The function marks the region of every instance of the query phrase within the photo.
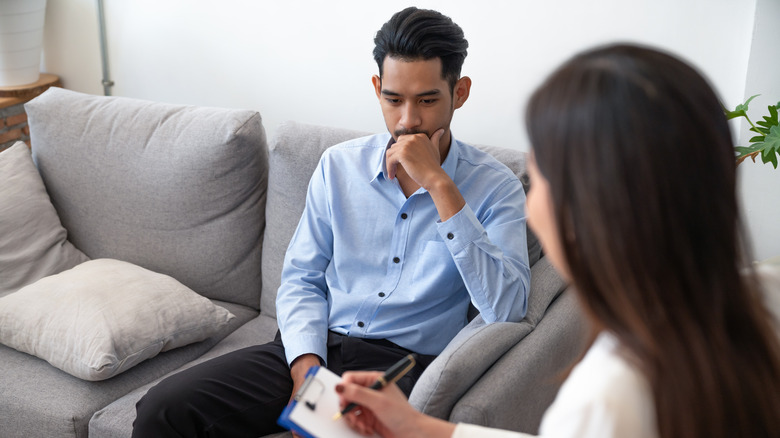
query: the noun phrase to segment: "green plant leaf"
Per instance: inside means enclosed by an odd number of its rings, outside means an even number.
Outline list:
[[[758,95],[754,95],[749,98],[742,104],[737,105],[737,106],[734,111],[736,112],[740,112],[747,113],[747,112],[749,108],[749,103],[756,97],[760,96],[760,94],[756,94]]]
[[[777,107],[770,105],[768,108],[770,115],[769,117],[765,116],[764,119],[769,123],[776,125],[778,125],[778,111]]]
[[[740,112],[734,111],[725,111],[725,113],[727,120],[730,120],[739,117],[746,117],[746,113],[743,111],[738,111]]]
[[[761,151],[763,146],[763,142],[758,144],[747,147],[739,146],[734,147],[735,151],[742,155],[746,155],[757,151]]]
[[[742,104],[737,105],[734,110],[730,111],[724,106],[721,104],[722,107],[726,116],[727,120],[730,120],[739,117],[743,117],[747,118],[747,112],[749,104],[754,98],[760,95],[760,93],[749,98]]]
[[[778,164],[777,157],[777,156],[774,150],[763,150],[761,156],[762,156],[762,160],[765,164],[770,162],[772,163],[774,168],[776,169]]]
[[[733,111],[728,111],[724,106],[723,109],[728,119],[739,117],[744,117],[750,125],[749,131],[758,134],[749,139],[750,146],[746,147],[742,146],[735,146],[736,162],[738,165],[747,158],[751,158],[755,162],[759,153],[764,163],[772,163],[775,169],[778,167],[778,155],[780,155],[780,125],[779,118],[780,102],[775,105],[769,105],[768,110],[769,114],[764,116],[754,124],[748,115],[749,105],[752,100],[760,95],[757,94],[747,99],[743,104],[737,105]]]
[[[780,150],[780,126],[775,125],[771,127],[770,132],[766,135],[764,140],[765,148],[767,147],[771,148],[775,150]]]
[[[769,134],[766,136],[761,148],[762,152],[762,160],[764,163],[771,162],[776,169],[778,165],[777,155],[780,153],[780,126],[774,125],[770,130]]]

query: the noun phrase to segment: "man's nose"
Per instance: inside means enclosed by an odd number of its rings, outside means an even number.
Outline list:
[[[416,128],[420,126],[422,122],[419,112],[416,107],[416,106],[408,102],[402,109],[401,120],[400,118],[399,123],[404,129],[408,130]]]

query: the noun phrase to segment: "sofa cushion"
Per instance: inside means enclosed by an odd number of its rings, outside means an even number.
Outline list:
[[[67,234],[50,200],[40,176],[33,162],[29,148],[23,142],[18,142],[0,153],[0,225],[0,297],[16,291],[20,288],[48,275],[52,275],[71,268],[87,260],[87,257],[67,240]]]
[[[98,411],[94,414],[89,422],[89,436],[107,438],[131,438],[132,425],[136,417],[136,404],[147,391],[157,383],[168,376],[168,375],[138,388]],[[223,340],[207,353],[171,373],[176,373],[206,361],[233,351],[259,344],[264,344],[272,341],[277,329],[276,320],[263,314],[243,325]]]
[[[530,180],[526,170],[526,153],[518,150],[504,147],[480,145],[475,145],[480,149],[487,152],[514,172],[523,185],[526,194],[530,187]],[[529,265],[533,267],[542,256],[542,248],[538,239],[529,227],[526,227],[527,241],[529,260]]]
[[[550,306],[565,289],[566,284],[549,263],[548,258],[541,258],[531,269],[531,286],[527,314],[521,322],[517,323],[506,322],[487,324],[479,317],[471,321],[448,345],[426,370],[416,384],[409,398],[410,403],[423,413],[448,420],[455,404],[506,352],[514,348],[533,332],[546,314]]]
[[[447,419],[452,422],[461,422],[533,434],[537,433],[543,414],[553,401],[569,369],[587,348],[590,335],[590,327],[573,289],[566,289],[552,302],[536,328],[504,354],[481,376],[455,404]]]
[[[74,268],[40,280],[0,299],[0,343],[46,360],[54,366],[74,376],[87,380],[102,380],[112,377],[161,352],[203,340],[219,332],[234,316],[229,312],[190,290],[171,277],[149,271],[129,263],[108,259],[98,259],[86,262]]]
[[[260,308],[260,266],[267,170],[267,148],[260,115],[254,111],[173,105],[118,97],[91,96],[53,87],[25,105],[31,132],[32,152],[52,201],[73,244],[91,258],[109,258],[127,261],[151,270],[172,276],[198,293],[210,298]]]
[[[303,211],[309,181],[323,152],[328,148],[344,141],[370,134],[363,132],[337,128],[325,127],[289,122],[285,122],[278,127],[276,135],[270,145],[269,158],[270,168],[268,180],[268,195],[266,213],[266,229],[262,259],[262,272],[263,284],[261,312],[276,317],[275,301],[281,278],[281,271],[286,251]]]
[[[5,394],[0,405],[0,435],[4,438],[53,437],[68,437],[87,438],[88,423],[93,413],[133,390],[170,372],[200,357],[237,328],[258,315],[257,311],[248,307],[228,302],[212,301],[236,316],[217,334],[203,341],[164,352],[137,365],[133,368],[110,379],[99,381],[88,381],[77,378],[54,367],[44,360],[0,344],[0,392]]]

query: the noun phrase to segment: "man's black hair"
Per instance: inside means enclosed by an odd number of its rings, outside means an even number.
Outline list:
[[[468,43],[461,28],[448,17],[436,11],[409,7],[393,15],[389,21],[385,23],[377,33],[374,40],[375,46],[373,53],[374,58],[379,68],[380,79],[383,73],[383,62],[387,56],[404,61],[428,60],[440,57],[442,65],[442,78],[448,81],[452,92],[457,81],[460,77],[461,69],[467,53]]]

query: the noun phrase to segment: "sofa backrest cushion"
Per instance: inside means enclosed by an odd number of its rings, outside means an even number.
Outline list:
[[[33,156],[55,207],[72,243],[91,258],[110,258],[123,260],[173,277],[205,297],[260,308],[260,265],[267,176],[267,145],[260,115],[255,111],[172,105],[118,97],[94,96],[53,88],[25,105],[29,120]]]
[[[487,152],[514,172],[523,185],[526,194],[530,187],[530,181],[526,169],[526,153],[519,150],[496,146],[474,145],[480,149]],[[529,227],[526,227],[528,251],[529,255],[529,264],[532,268],[542,256],[542,248],[540,242]]]
[[[373,133],[345,129],[310,125],[293,122],[285,122],[278,127],[275,138],[271,140],[269,159],[270,166],[268,196],[266,214],[266,229],[262,264],[263,286],[261,312],[275,317],[275,300],[281,277],[281,271],[286,250],[297,226],[304,207],[308,184],[323,152],[328,148],[344,141]],[[477,147],[488,152],[510,168],[524,183],[526,191],[528,178],[525,174],[525,153],[519,150],[500,147],[478,145]],[[529,233],[528,238],[530,264],[533,265],[540,257],[541,250],[537,238]]]
[[[308,184],[323,152],[328,148],[341,142],[367,135],[371,133],[338,128],[325,127],[284,121],[278,128],[269,148],[269,161],[268,192],[266,214],[266,228],[262,261],[263,290],[262,294],[261,313],[276,317],[275,301],[281,278],[281,272],[286,250],[297,226],[304,208]]]
[[[0,224],[0,297],[10,294],[44,277],[62,272],[88,260],[86,256],[67,240],[67,232],[62,226],[56,211],[51,203],[43,182],[32,160],[30,149],[22,142],[18,142],[9,148],[0,152]]]

